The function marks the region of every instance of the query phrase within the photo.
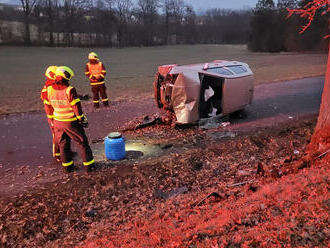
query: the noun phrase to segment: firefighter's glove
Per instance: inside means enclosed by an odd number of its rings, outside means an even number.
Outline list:
[[[91,80],[96,81],[97,79],[97,77],[96,76],[92,76],[91,79]]]
[[[54,126],[53,121],[53,119],[48,118],[48,125],[49,123],[50,127],[53,127]]]
[[[79,121],[80,125],[85,128],[89,127],[88,126],[88,122],[87,117],[83,116],[85,117],[82,117]]]

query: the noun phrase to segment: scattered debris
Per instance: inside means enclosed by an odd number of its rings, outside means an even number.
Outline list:
[[[97,211],[96,210],[91,208],[92,209],[88,209],[85,213],[85,216],[88,217],[95,217],[97,215]]]
[[[220,127],[220,126],[224,127],[223,124],[228,122],[223,122],[222,117],[223,119],[223,115],[217,115],[209,118],[201,118],[198,123],[201,130],[205,130]],[[225,125],[227,125],[226,123]]]
[[[220,126],[224,127],[228,126],[232,123],[228,122],[224,122],[220,124],[222,125]]]
[[[219,139],[229,138],[233,138],[237,136],[238,135],[234,132],[230,131],[225,131],[227,132],[219,132],[209,133],[208,135],[212,138],[216,140]]]
[[[142,123],[138,124],[135,128],[136,129],[138,129],[153,125],[154,125],[161,122],[161,121],[160,117],[154,117],[150,118],[149,116],[145,116],[143,119]]]
[[[251,179],[253,180],[250,180],[238,183],[227,185],[227,187],[234,187],[243,185],[254,182],[255,180],[256,179]]]
[[[328,153],[330,152],[330,149],[328,150],[325,152],[324,152],[317,157],[320,158],[324,156]]]
[[[193,203],[192,206],[192,207],[199,206],[200,206],[206,202],[206,200],[212,197],[214,198],[214,202],[217,202],[221,200],[222,199],[224,199],[224,196],[220,196],[220,194],[216,192],[213,192],[209,194],[200,201],[198,202]]]
[[[209,226],[212,233],[208,237],[221,237],[225,241],[233,240],[232,231],[238,229],[240,235],[248,228],[259,227],[264,229],[264,224],[274,225],[273,208],[269,204],[284,203],[280,207],[284,212],[296,204],[303,204],[292,207],[293,213],[302,214],[296,210],[302,207],[313,207],[318,204],[309,204],[310,195],[317,189],[326,190],[326,185],[314,183],[309,187],[304,187],[304,183],[296,184],[302,186],[303,194],[298,194],[295,202],[284,190],[280,191],[283,182],[291,177],[292,181],[287,181],[287,187],[300,180],[304,182],[310,168],[316,170],[316,174],[308,179],[310,184],[319,175],[317,169],[312,167],[298,172],[303,175],[297,181],[292,168],[294,163],[282,163],[283,159],[292,156],[295,160],[294,149],[303,151],[310,138],[313,125],[300,123],[298,127],[281,129],[281,133],[268,130],[218,142],[219,137],[236,135],[229,132],[201,131],[197,127],[177,130],[164,125],[151,126],[133,132],[137,139],[141,138],[140,146],[150,149],[145,139],[151,139],[160,153],[153,157],[145,157],[138,161],[125,161],[119,166],[108,165],[93,174],[79,173],[68,175],[58,172],[52,184],[45,184],[45,189],[39,182],[55,171],[48,172],[36,181],[28,180],[36,186],[33,190],[29,188],[18,197],[12,195],[0,202],[2,224],[0,224],[0,241],[5,242],[4,247],[14,247],[18,244],[25,247],[69,247],[82,245],[90,237],[104,237],[105,230],[109,230],[119,242],[131,241],[135,247],[141,247],[142,242],[149,242],[151,235],[158,236],[158,244],[150,244],[150,248],[159,246],[159,232],[154,234],[145,232],[159,224],[163,228],[174,228],[178,236],[177,227],[184,227],[221,217],[217,223],[228,220],[223,229]],[[25,189],[25,185],[16,184],[11,188],[12,176],[20,176],[17,172],[22,171],[24,176],[28,176],[27,171],[35,169],[33,165],[11,170],[1,176],[1,183],[7,183],[10,193],[19,186]],[[292,235],[307,232],[312,235],[326,235],[326,222],[317,222],[318,228],[304,229],[300,226],[300,222],[295,219],[297,223],[289,221],[290,227],[297,228]],[[270,187],[274,192],[274,197],[289,197],[274,201],[264,200],[264,186],[267,182],[278,184],[277,188]],[[183,243],[182,247],[188,247],[192,244],[197,244],[193,234],[185,232],[181,235],[191,244]],[[245,216],[231,221],[231,215],[226,211],[247,211]],[[252,180],[255,169],[263,178]],[[298,243],[292,239],[293,245],[312,246],[311,243]],[[161,150],[159,145],[163,143],[165,148],[173,146],[177,149]],[[202,199],[198,197],[201,192],[211,192]],[[312,217],[305,220],[312,220],[319,211],[310,211]],[[273,240],[285,240],[285,236],[276,236]],[[170,247],[164,238],[162,247]],[[129,239],[130,233],[134,233],[136,240]],[[259,201],[249,201],[251,194]],[[191,203],[202,207],[191,209]],[[219,207],[211,204],[220,200]],[[255,204],[256,208],[249,208],[249,204]],[[288,227],[288,238],[292,237],[290,231]],[[243,239],[237,245],[242,244],[247,240]],[[195,171],[194,166],[203,169]],[[7,169],[4,163],[3,172]],[[295,145],[293,149],[289,141]],[[38,232],[46,238],[42,239]],[[264,238],[259,236],[258,242]],[[213,246],[205,243],[205,247]],[[220,212],[213,211],[216,207]],[[99,244],[90,247],[103,246]],[[167,231],[171,229],[161,229]]]
[[[237,172],[238,176],[246,176],[251,175],[251,171],[243,170],[238,170]]]
[[[166,193],[160,189],[156,189],[154,192],[154,196],[157,198],[163,199],[166,200],[168,199],[176,196],[187,192],[188,190],[189,189],[185,186],[182,187],[178,188],[177,188],[170,191]]]

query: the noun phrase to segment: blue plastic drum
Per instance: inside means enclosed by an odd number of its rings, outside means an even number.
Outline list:
[[[120,132],[112,132],[106,137],[104,141],[105,147],[105,155],[107,159],[114,160],[120,160],[124,158],[126,154],[125,147],[125,141]]]

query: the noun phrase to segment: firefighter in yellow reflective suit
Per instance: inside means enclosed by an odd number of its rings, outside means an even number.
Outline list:
[[[53,115],[54,139],[59,145],[62,164],[65,169],[65,171],[70,172],[74,171],[74,163],[70,149],[70,140],[72,139],[78,147],[85,167],[87,171],[92,171],[95,167],[95,160],[94,162],[92,151],[89,145],[87,137],[83,128],[88,126],[87,118],[83,113],[80,101],[75,88],[69,85],[69,81],[74,75],[73,71],[68,67],[62,66],[57,68],[55,84],[47,88],[47,115]]]
[[[105,83],[104,81],[106,73],[106,70],[103,64],[99,59],[98,55],[94,52],[90,52],[88,56],[89,61],[86,65],[85,71],[85,75],[89,78],[92,92],[93,94],[93,103],[95,108],[99,108],[99,99],[101,96],[101,100],[104,105],[105,106],[109,106],[109,101],[107,96]]]

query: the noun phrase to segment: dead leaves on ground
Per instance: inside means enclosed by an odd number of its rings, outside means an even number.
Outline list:
[[[173,144],[170,149],[165,150],[163,156],[140,161],[136,163],[126,163],[88,175],[74,175],[66,178],[64,183],[48,184],[42,189],[5,201],[0,201],[0,241],[3,246],[40,247],[44,246],[67,247],[80,244],[87,238],[91,240],[109,234],[110,236],[133,230],[138,233],[136,226],[147,225],[146,219],[150,217],[174,228],[183,227],[186,222],[198,218],[198,214],[223,202],[234,202],[260,190],[262,184],[272,182],[285,175],[290,173],[290,165],[303,154],[294,151],[303,151],[310,137],[312,127],[304,124],[278,132],[246,135],[232,139],[212,139],[208,132],[221,132],[221,129],[203,131],[193,128],[181,130],[165,126],[154,126],[134,131],[127,131],[126,135],[134,136],[138,139],[146,139],[165,144]],[[222,232],[228,232],[238,226],[252,227],[263,221],[259,216],[243,217],[238,216],[232,225],[226,225]],[[167,244],[166,238],[171,238],[167,233],[160,236],[155,230],[140,236],[149,237],[156,245]],[[206,235],[199,233],[184,238],[191,243],[217,239],[217,232]],[[191,209],[191,205],[195,202],[202,202],[197,209]],[[221,197],[208,197],[203,201],[204,197],[213,192]],[[177,210],[186,208],[188,212],[176,215]],[[172,237],[172,244],[182,242],[181,237],[177,239]],[[279,214],[279,210],[273,209],[274,215]],[[230,220],[226,217],[221,221],[225,222]],[[211,215],[205,224],[212,220]],[[262,212],[269,208],[265,205]]]

